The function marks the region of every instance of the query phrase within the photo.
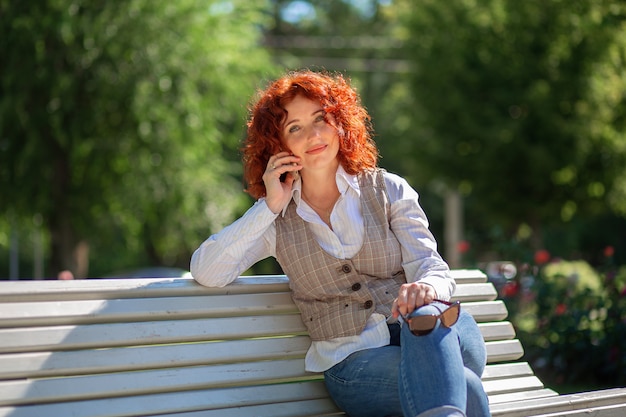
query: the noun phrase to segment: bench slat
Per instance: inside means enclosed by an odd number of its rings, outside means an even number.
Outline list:
[[[191,278],[157,278],[119,279],[86,279],[67,281],[7,281],[2,283],[2,290],[0,294],[0,302],[58,301],[77,300],[143,298],[225,295],[230,294],[251,294],[281,292],[289,292],[288,279],[283,275],[264,275],[266,276],[240,277],[228,286],[214,288],[204,287],[198,284]]]
[[[11,353],[40,352],[97,348],[109,348],[127,346],[190,342],[275,336],[288,336],[304,334],[306,330],[299,315],[290,315],[226,318],[151,322],[106,324],[83,326],[60,326],[31,328],[27,333],[22,329],[0,329],[0,353]],[[479,327],[486,341],[508,340],[514,337],[511,324],[507,322],[498,323],[479,323]]]
[[[513,326],[510,322],[500,321],[501,322],[496,322],[478,323],[478,325],[485,341],[509,340],[514,338],[516,334]]]
[[[298,402],[328,398],[328,394],[322,381],[313,381],[294,384],[281,384],[278,390],[276,385],[262,386],[254,386],[153,394],[130,397],[108,398],[58,403],[54,402],[47,404],[33,405],[22,407],[0,406],[0,417],[31,417],[54,416],[90,417],[103,417],[144,416],[208,410],[217,410],[224,411],[231,408],[235,409],[248,406],[277,404],[281,407],[293,402]]]
[[[308,336],[269,338],[250,340],[196,343],[138,347],[130,349],[126,348],[113,348],[104,350],[85,350],[58,352],[44,352],[9,354],[0,355],[0,379],[30,378],[77,375],[190,366],[294,358],[304,358],[311,341]]]
[[[583,409],[571,410],[547,414],[542,417],[591,417],[589,416],[598,417],[624,417],[626,414],[626,404],[614,404],[614,405],[598,407],[592,406]]]
[[[498,295],[497,291],[492,283],[467,283],[469,284],[458,285],[453,296],[450,298],[455,301],[458,300],[462,302],[479,301],[491,301],[496,299]]]
[[[479,323],[483,322],[502,321],[508,316],[508,311],[503,301],[499,300],[493,301],[475,302],[469,303],[465,303],[461,306],[470,313],[475,319]]]
[[[519,376],[527,376],[534,375],[533,370],[527,362],[518,362],[514,363],[492,364],[486,366],[482,376],[482,380],[490,380],[514,377]]]
[[[321,375],[305,372],[301,358],[284,360],[241,363],[220,365],[173,368],[158,370],[141,371],[79,376],[63,378],[61,382],[57,378],[30,380],[9,380],[0,382],[0,390],[2,394],[0,405],[29,404],[57,401],[70,401],[86,399],[107,398],[122,396],[224,387],[228,386],[283,383],[293,381],[319,380]]]
[[[84,300],[95,299],[115,299],[134,298],[177,297],[199,295],[251,294],[289,291],[288,280],[285,275],[259,275],[240,277],[226,287],[216,288],[203,287],[195,282],[191,277],[161,278],[109,279],[88,279],[68,281],[47,280],[25,281],[8,281],[2,282],[2,290],[0,294],[0,303],[11,302]],[[487,283],[487,277],[481,270],[451,270],[451,274],[459,284],[480,283]]]
[[[272,316],[240,317],[156,322],[122,323],[99,325],[65,326],[31,328],[26,332],[22,329],[0,329],[0,353],[18,352],[51,351],[140,345],[162,344],[182,342],[198,342],[210,340],[220,340],[276,336],[298,335],[304,333],[304,326],[298,315],[278,315]]]
[[[515,339],[514,340],[496,341],[486,342],[487,354],[487,362],[490,363],[516,360],[522,357],[524,353],[523,348],[519,340]]]
[[[217,317],[255,316],[266,314],[298,313],[297,309],[288,293],[268,293],[263,295],[246,294],[238,295],[236,304],[231,296],[211,296],[175,297],[105,300],[95,300],[13,303],[0,303],[0,327],[23,327],[48,325],[81,324],[182,319]]]
[[[560,395],[556,392],[548,388],[544,388],[537,390],[530,390],[504,394],[494,394],[489,397],[489,401],[490,405],[520,401],[531,399],[540,399]]]
[[[617,404],[605,406],[595,406],[594,401],[586,407],[583,405],[576,405],[577,407],[581,407],[581,409],[563,410],[556,412],[550,412],[551,407],[548,410],[542,409],[541,414],[535,417],[591,417],[589,416],[598,417],[624,417],[626,414],[626,404]],[[548,415],[543,413],[548,412]]]
[[[487,282],[488,279],[486,274],[480,270],[476,269],[454,269],[450,271],[452,276],[459,285],[470,283],[482,283]]]
[[[504,404],[505,403],[495,404],[491,407],[493,416],[521,417],[541,415],[560,416],[576,416],[580,415],[595,416],[608,416],[615,417],[624,415],[623,413],[626,408],[626,390],[622,388],[618,388],[582,393],[553,396],[541,399],[532,399]],[[575,413],[572,411],[579,410]]]
[[[89,324],[182,319],[258,316],[268,314],[276,315],[292,313],[299,314],[288,293],[270,293],[254,295],[238,295],[236,301],[230,296],[195,297],[106,300],[92,300],[57,302],[0,303],[0,328],[49,326],[68,324]],[[472,314],[478,322],[500,321],[505,319],[508,313],[504,304],[501,300],[462,303],[462,307]]]
[[[488,395],[494,395],[503,394],[520,391],[525,391],[543,389],[545,385],[534,375],[532,376],[526,376],[515,378],[511,378],[500,380],[483,381],[483,386]]]
[[[345,416],[345,413],[337,411],[337,407],[329,397],[325,399],[308,400],[304,401],[275,404],[269,404],[254,406],[225,409],[215,410],[208,410],[185,413],[168,414],[159,417],[248,417],[252,416],[257,417],[311,417],[334,416]]]

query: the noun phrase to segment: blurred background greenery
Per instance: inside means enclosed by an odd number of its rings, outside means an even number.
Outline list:
[[[497,283],[531,359],[556,384],[622,385],[626,343],[623,329],[626,250],[626,4],[620,0],[457,0],[449,3],[436,0],[130,0],[119,2],[96,0],[44,0],[36,2],[0,1],[0,278],[5,279],[54,279],[58,271],[70,268],[77,278],[109,276],[117,271],[148,267],[187,268],[192,251],[204,240],[243,213],[253,203],[243,191],[239,147],[244,134],[247,109],[258,88],[285,70],[305,67],[340,72],[351,78],[371,114],[382,155],[380,166],[405,176],[420,193],[433,230],[451,267],[488,267],[492,261],[509,260],[518,273]],[[249,273],[280,273],[274,262],[262,262]],[[549,265],[567,266],[566,270],[550,270]],[[570,285],[582,279],[595,285]]]

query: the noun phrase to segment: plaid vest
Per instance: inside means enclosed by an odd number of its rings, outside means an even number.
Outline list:
[[[296,214],[296,205],[292,200],[284,216],[279,216],[276,220],[277,237],[276,242],[277,260],[288,277],[293,299],[300,311],[302,319],[313,341],[327,340],[339,337],[358,335],[362,332],[370,315],[375,311],[389,317],[393,301],[397,296],[399,288],[406,280],[402,266],[400,245],[389,226],[389,204],[382,169],[358,174],[365,234],[362,247],[352,259],[338,259],[325,252],[318,243],[304,220]]]

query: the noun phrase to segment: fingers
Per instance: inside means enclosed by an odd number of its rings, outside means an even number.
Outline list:
[[[266,173],[273,173],[279,176],[286,172],[292,171],[296,171],[302,168],[299,164],[300,158],[294,155],[287,152],[281,152],[272,156],[268,161]]]
[[[395,318],[398,314],[405,315],[409,314],[414,310],[422,305],[431,303],[436,297],[436,293],[433,287],[427,284],[414,282],[405,284],[402,285],[399,291],[398,297],[394,302],[394,306],[391,307]]]
[[[265,172],[262,177],[266,190],[266,202],[271,211],[277,214],[286,206],[291,198],[291,190],[295,177],[296,172],[303,167],[299,164],[300,158],[287,152],[281,152],[269,158]],[[281,176],[286,173],[290,173],[284,178],[281,182]]]
[[[397,319],[401,314],[398,308],[398,300],[396,297],[393,302],[392,307],[391,309],[393,318]]]

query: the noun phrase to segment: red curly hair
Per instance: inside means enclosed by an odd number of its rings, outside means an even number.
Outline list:
[[[256,199],[266,195],[266,190],[262,178],[270,157],[284,149],[281,140],[282,125],[286,116],[285,105],[292,101],[297,95],[302,95],[309,99],[319,102],[327,115],[332,115],[336,123],[340,142],[338,156],[339,162],[348,173],[353,175],[376,167],[379,154],[372,137],[371,117],[361,103],[360,98],[356,91],[341,74],[318,73],[307,69],[288,73],[270,84],[265,90],[259,92],[258,99],[249,110],[250,117],[247,126],[247,134],[242,148],[244,168],[244,179],[247,185],[246,191]]]

